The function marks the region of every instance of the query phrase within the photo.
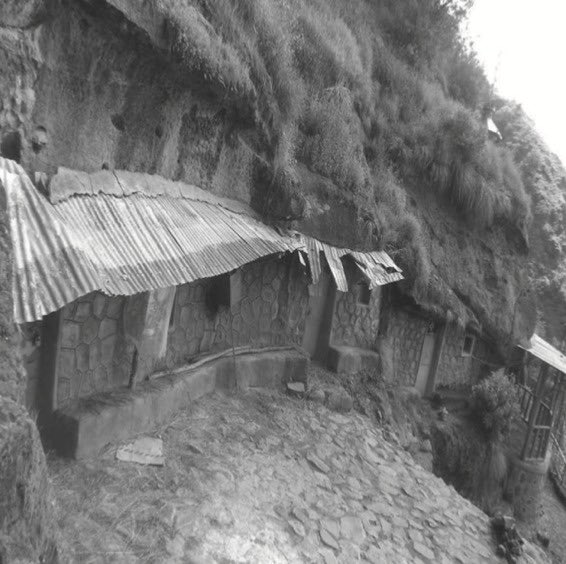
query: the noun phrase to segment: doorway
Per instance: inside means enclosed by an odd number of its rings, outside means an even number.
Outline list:
[[[321,274],[317,283],[309,285],[309,301],[302,346],[313,359],[322,360],[326,355],[329,343],[334,303],[332,281],[329,272],[323,271]]]
[[[424,396],[426,392],[428,383],[430,378],[436,341],[436,332],[430,330],[426,335],[423,342],[419,366],[415,382],[415,387],[421,396]]]

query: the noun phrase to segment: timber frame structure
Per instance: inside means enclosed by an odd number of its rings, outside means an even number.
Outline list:
[[[538,370],[534,384],[530,386],[525,373],[518,384],[522,419],[527,426],[525,437],[520,456],[522,461],[532,461],[543,460],[547,457],[550,444],[554,437],[560,435],[564,423],[566,392],[566,356],[535,334],[532,338],[528,347],[519,346],[522,351],[523,363],[527,362],[530,357],[536,359]]]

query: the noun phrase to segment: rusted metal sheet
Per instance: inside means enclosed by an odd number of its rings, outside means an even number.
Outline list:
[[[328,245],[311,237],[300,235],[301,239],[305,245],[311,268],[311,276],[315,284],[318,280],[322,270],[320,254],[324,254],[338,289],[344,292],[348,291],[346,276],[341,259],[346,256],[351,256],[367,278],[369,283],[370,289],[404,279],[400,269],[386,253],[381,251],[368,252],[364,253],[344,248],[339,248]]]
[[[229,272],[262,257],[299,250],[305,252],[310,261],[313,277],[318,278],[321,269],[320,252],[324,254],[340,290],[347,291],[346,279],[340,258],[352,254],[376,286],[402,278],[399,270],[385,253],[361,253],[333,247],[296,233],[281,233],[260,221],[250,208],[240,203],[213,195],[196,187],[150,175],[118,171],[102,171],[92,174],[62,168],[50,181],[50,201],[39,193],[19,166],[3,159],[0,163],[0,178],[7,194],[12,238],[14,242],[14,277],[15,315],[17,323],[35,320],[94,290],[100,290],[110,295],[130,295],[180,284]]]
[[[541,360],[545,363],[555,368],[562,373],[566,375],[566,356],[557,349],[536,334],[534,334],[530,341],[528,348],[519,344],[519,347]]]
[[[13,265],[12,288],[14,307],[14,318],[17,323],[36,320],[53,311],[98,288],[96,273],[89,256],[77,248],[53,207],[45,197],[37,191],[21,167],[12,161],[0,157],[0,180],[6,201],[13,255]]]

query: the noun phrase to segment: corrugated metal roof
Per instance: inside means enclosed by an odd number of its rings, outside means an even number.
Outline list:
[[[530,341],[529,347],[525,347],[521,345],[518,346],[536,357],[540,359],[547,364],[555,368],[566,375],[566,356],[539,336],[534,334]]]
[[[196,187],[145,174],[103,171],[91,174],[62,168],[50,181],[50,201],[39,193],[19,166],[2,159],[0,163],[1,179],[7,193],[12,237],[14,241],[14,307],[16,322],[35,320],[94,290],[100,290],[111,295],[130,295],[149,290],[172,286],[228,272],[265,256],[298,250],[307,251],[313,273],[320,273],[320,252],[324,252],[340,290],[347,291],[346,279],[340,258],[350,253],[375,284],[385,284],[402,278],[399,270],[385,253],[361,253],[333,247],[296,233],[281,233],[260,221],[246,205],[205,192]]]
[[[33,321],[98,288],[89,254],[84,254],[76,246],[70,237],[67,229],[59,220],[50,202],[37,191],[22,168],[12,161],[0,157],[0,182],[4,188],[13,250],[13,273],[12,284],[15,322]]]
[[[385,252],[379,251],[362,253],[345,248],[339,248],[331,246],[311,237],[300,235],[301,240],[304,241],[311,268],[311,274],[314,284],[318,281],[322,269],[320,257],[320,253],[324,254],[338,289],[344,292],[348,291],[347,281],[341,258],[348,255],[353,258],[368,280],[370,289],[404,279],[400,269]]]

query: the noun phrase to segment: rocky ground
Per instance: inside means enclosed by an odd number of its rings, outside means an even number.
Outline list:
[[[343,415],[316,403],[288,397],[273,391],[252,391],[231,396],[216,394],[196,402],[190,410],[179,413],[175,420],[158,434],[164,441],[166,459],[164,467],[136,465],[115,460],[115,446],[95,460],[74,463],[51,457],[50,467],[60,505],[56,517],[66,535],[64,550],[69,561],[85,563],[105,562],[260,563],[312,562],[328,564],[336,562],[404,563],[498,562],[487,516],[414,461],[410,454],[386,441],[381,432],[368,418],[354,412]],[[529,544],[522,562],[547,562],[541,550]]]
[[[547,535],[550,540],[549,551],[553,564],[561,564],[566,562],[566,510],[564,506],[564,502],[560,500],[554,486],[548,478],[542,495],[541,514],[539,521],[535,527],[525,527],[525,536],[531,537],[539,531]]]

